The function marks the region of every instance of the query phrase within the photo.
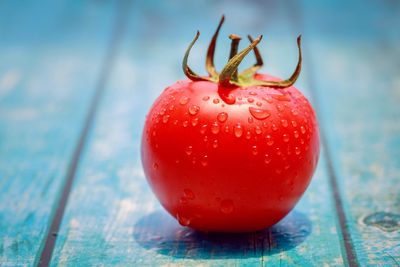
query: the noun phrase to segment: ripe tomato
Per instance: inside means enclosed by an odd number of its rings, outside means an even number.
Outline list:
[[[184,70],[189,79],[180,81],[166,88],[152,106],[146,120],[142,140],[142,160],[145,174],[152,189],[165,209],[178,220],[181,225],[204,231],[241,232],[260,230],[276,223],[289,213],[305,191],[316,167],[319,155],[319,135],[315,113],[309,102],[302,93],[292,86],[300,71],[301,61],[301,52],[298,66],[293,76],[285,81],[266,75],[254,73],[263,64],[256,46],[261,38],[256,39],[248,48],[236,55],[238,36],[232,36],[231,59],[219,75],[213,68],[212,59],[216,38],[223,20],[222,20],[212,40],[208,54],[207,67],[210,77],[199,77],[186,64],[187,56],[198,35],[189,47],[183,64]],[[240,75],[235,74],[239,61],[253,48],[257,58],[257,64]]]

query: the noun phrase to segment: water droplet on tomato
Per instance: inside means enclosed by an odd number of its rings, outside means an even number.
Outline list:
[[[213,103],[216,104],[218,104],[220,102],[219,99],[215,98],[214,100],[213,98]]]
[[[170,111],[174,110],[175,106],[173,104],[169,106],[169,109]]]
[[[294,132],[294,137],[297,139],[299,137],[299,133],[296,129]]]
[[[250,97],[247,99],[249,103],[253,103],[254,102],[254,98]]]
[[[193,147],[192,146],[188,146],[185,151],[187,155],[191,155],[192,153]]]
[[[248,95],[254,95],[252,96],[257,95],[257,93],[253,91],[252,91],[248,93],[250,94]]]
[[[249,111],[253,117],[259,120],[262,120],[268,118],[271,114],[268,110],[262,109],[261,108],[249,107]]]
[[[178,124],[178,120],[174,120],[173,124],[176,125]]]
[[[236,101],[236,99],[234,95],[232,94],[228,94],[224,99],[224,101],[228,104],[234,104]]]
[[[208,141],[208,136],[207,135],[205,136],[204,137],[203,139],[205,143],[206,142]]]
[[[248,117],[248,121],[249,123],[253,123],[254,119],[253,121],[253,117]]]
[[[211,126],[211,132],[214,134],[218,134],[220,130],[220,128],[217,122],[213,122]]]
[[[156,171],[158,168],[158,164],[157,163],[153,163],[153,167]]]
[[[303,135],[306,131],[307,130],[303,127],[305,126],[300,126],[301,133],[303,133]]]
[[[282,105],[278,104],[276,107],[278,111],[283,111],[284,109]]]
[[[162,121],[164,122],[162,123],[167,123],[170,117],[170,115],[164,115]]]
[[[193,105],[189,107],[189,111],[188,109],[190,115],[195,115],[199,112],[200,108],[199,106]]]
[[[281,149],[278,147],[276,147],[276,153],[277,155],[281,155],[282,153]]]
[[[205,133],[207,129],[207,124],[205,124],[201,126],[200,131],[201,134],[205,134]]]
[[[262,97],[262,99],[271,104],[272,102],[273,104],[273,100],[271,98],[267,97]]]
[[[297,110],[293,109],[292,108],[291,113],[295,116],[299,115],[298,114]]]
[[[234,135],[239,138],[240,137],[242,136],[243,132],[243,126],[242,128],[241,123],[240,125],[239,123],[235,125],[234,128]]]
[[[252,146],[252,153],[254,156],[258,154],[258,151],[257,146],[253,145],[255,146]]]
[[[288,134],[283,134],[283,141],[285,142],[289,142],[289,138]]]
[[[190,200],[193,200],[195,197],[195,195],[192,190],[188,189],[184,189],[183,193],[184,197],[185,197]]]
[[[179,101],[179,102],[181,105],[185,105],[189,102],[190,98],[186,96],[182,96]]]
[[[247,140],[251,139],[251,133],[248,129],[248,131],[246,131],[246,133],[245,137]]]
[[[268,146],[272,146],[274,143],[274,142],[271,136],[269,135],[267,135],[266,138],[266,142]]]
[[[229,133],[230,129],[229,125],[226,125],[224,129],[226,133]]]
[[[182,127],[187,127],[189,123],[186,119],[182,124],[184,126]]]
[[[274,171],[278,174],[281,174],[282,172],[282,170],[281,169],[277,169]]]
[[[220,204],[220,208],[221,212],[225,214],[229,214],[233,212],[234,208],[233,201],[229,199],[225,199],[223,200],[222,200]]]
[[[287,95],[281,94],[274,94],[272,97],[275,99],[279,101],[285,101],[289,102],[291,101],[289,97]]]
[[[265,154],[264,161],[267,165],[268,164],[270,163],[272,159],[271,158],[268,154]]]
[[[181,197],[179,200],[180,204],[186,205],[187,203],[188,205],[188,199],[185,197]]]
[[[159,113],[160,115],[164,115],[166,111],[166,109],[164,108],[162,108]]]
[[[291,123],[293,127],[297,127],[297,122],[295,121],[291,121]]]
[[[205,167],[208,165],[208,157],[206,154],[201,160],[201,164],[204,168]]]
[[[255,128],[255,132],[258,136],[259,135],[263,132],[262,131],[261,127],[257,125]]]
[[[189,226],[191,221],[189,218],[179,214],[179,212],[177,215],[177,219],[180,225],[185,226]]]
[[[262,103],[261,102],[257,102],[256,105],[260,107],[262,106]]]
[[[288,125],[288,123],[286,119],[282,119],[281,122],[281,123],[283,127],[287,127]]]
[[[198,124],[199,120],[200,119],[196,117],[196,118],[193,119],[191,123],[192,123],[192,126],[196,126]]]
[[[228,117],[228,114],[226,112],[222,112],[217,115],[217,120],[222,123],[226,121]]]
[[[202,100],[207,101],[211,98],[208,96],[204,96],[202,99]]]
[[[273,131],[277,131],[278,129],[277,125],[276,124],[272,124],[271,127]]]
[[[301,151],[299,147],[295,147],[295,154],[298,155],[302,152]]]
[[[213,148],[217,148],[218,146],[218,140],[214,140],[213,143]]]

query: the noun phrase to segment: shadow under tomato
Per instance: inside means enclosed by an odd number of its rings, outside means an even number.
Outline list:
[[[203,259],[212,258],[217,259],[246,258],[259,257],[265,255],[270,255],[291,249],[302,243],[312,231],[312,224],[305,214],[299,212],[293,211],[280,222],[272,227],[259,232],[242,234],[210,233],[199,232],[179,225],[170,215],[163,211],[156,211],[139,219],[134,228],[133,234],[136,242],[144,248],[154,251],[158,253],[171,256],[176,258]]]

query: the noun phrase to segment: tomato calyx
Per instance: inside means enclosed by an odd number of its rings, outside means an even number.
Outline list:
[[[219,33],[225,18],[223,15],[208,47],[206,59],[206,69],[209,76],[201,76],[195,73],[188,65],[188,58],[191,50],[200,35],[199,30],[192,41],[189,45],[185,53],[182,64],[183,71],[188,78],[193,81],[208,81],[218,83],[221,87],[240,86],[238,87],[255,86],[260,86],[281,89],[292,86],[296,81],[301,71],[302,60],[301,45],[301,35],[298,36],[297,43],[299,56],[297,65],[292,75],[288,79],[280,81],[272,81],[256,79],[255,77],[258,71],[263,65],[263,60],[257,46],[260,42],[262,38],[262,34],[254,40],[249,34],[248,38],[251,44],[238,53],[238,47],[241,39],[238,35],[232,34],[228,37],[231,39],[231,48],[229,60],[220,73],[217,72],[214,63],[214,57],[216,44]],[[238,74],[238,67],[242,61],[253,49],[257,63]]]

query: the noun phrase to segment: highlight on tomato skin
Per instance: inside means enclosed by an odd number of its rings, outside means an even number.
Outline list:
[[[165,89],[152,106],[148,114],[143,131],[141,150],[142,163],[146,177],[153,191],[162,205],[181,225],[202,231],[229,232],[247,232],[261,230],[278,222],[292,210],[307,188],[317,165],[319,156],[319,132],[315,112],[306,97],[293,85],[301,71],[301,61],[300,38],[298,39],[299,57],[298,64],[290,79],[284,80],[265,74],[257,73],[263,64],[262,58],[256,46],[261,42],[262,36],[255,39],[249,37],[250,45],[238,53],[240,37],[236,35],[230,37],[232,41],[230,57],[226,66],[219,73],[215,68],[213,59],[217,37],[224,21],[223,16],[208,48],[206,64],[207,76],[199,76],[188,65],[189,53],[199,35],[190,44],[183,61],[183,71],[189,79],[178,81]],[[257,63],[240,73],[237,69],[243,59],[253,50]]]

